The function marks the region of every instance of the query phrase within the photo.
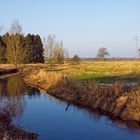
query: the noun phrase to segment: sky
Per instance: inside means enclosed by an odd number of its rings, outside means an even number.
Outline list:
[[[97,50],[102,47],[106,47],[110,54],[110,57],[137,57],[138,55],[137,50],[140,46],[140,41],[138,41],[138,45],[136,49],[136,43],[134,39],[136,35],[140,37],[140,0],[0,0],[0,25],[4,25],[3,33],[7,31],[13,21],[18,20],[22,26],[24,34],[32,33],[35,34],[39,34],[42,38],[47,37],[50,33],[55,34],[57,39],[63,41],[65,47],[68,51],[71,57],[72,55],[77,54],[81,57],[96,57]]]

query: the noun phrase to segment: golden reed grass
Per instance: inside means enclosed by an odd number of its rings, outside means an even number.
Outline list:
[[[113,85],[101,85],[96,83],[92,81],[87,81],[86,83],[82,83],[77,80],[72,79],[67,77],[60,73],[56,72],[48,72],[44,69],[40,69],[22,68],[20,71],[20,73],[28,84],[34,85],[34,86],[45,90],[51,95],[61,99],[69,102],[78,104],[92,108],[98,109],[112,114],[117,117],[123,120],[131,120],[140,121],[140,87],[131,88],[123,85],[124,84],[118,83],[117,83]]]

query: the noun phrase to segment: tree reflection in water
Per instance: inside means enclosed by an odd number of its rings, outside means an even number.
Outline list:
[[[12,77],[1,79],[0,80],[0,139],[11,140],[19,139],[22,140],[32,140],[37,139],[38,135],[34,133],[30,133],[25,131],[18,127],[17,123],[19,118],[22,116],[25,107],[25,103],[23,95],[27,93],[27,94],[31,95],[33,94],[33,92],[32,88],[28,87],[27,86],[22,79],[16,76],[12,76]],[[38,93],[39,92],[34,92],[34,93]],[[36,96],[36,94],[33,95]]]

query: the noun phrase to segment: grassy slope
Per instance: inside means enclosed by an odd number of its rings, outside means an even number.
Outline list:
[[[101,78],[100,80],[104,81],[113,82],[120,80],[126,81],[130,81],[139,82],[140,62],[130,62],[83,62],[79,65],[67,65],[69,64],[61,65],[57,65],[51,68],[46,65],[28,65],[28,67],[23,66],[20,72],[27,83],[39,88],[47,90],[48,93],[56,97],[60,98],[69,102],[75,103],[97,109],[114,114],[116,116],[124,120],[133,120],[140,121],[140,87],[138,86],[131,89],[127,87],[123,86],[123,84],[117,83],[110,86],[104,86],[96,83],[91,80],[99,80],[96,78]],[[81,83],[81,79],[87,82]],[[88,78],[93,79],[87,81]],[[118,77],[115,79],[111,77]],[[62,75],[68,75],[67,76]],[[80,78],[80,83],[79,81]]]

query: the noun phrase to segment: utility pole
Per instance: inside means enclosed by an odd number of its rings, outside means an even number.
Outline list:
[[[139,36],[136,34],[136,36],[134,36],[135,46],[136,44],[135,48],[136,46],[136,57],[137,59],[138,49]]]
[[[3,27],[4,26],[0,25],[0,33],[2,31]]]

